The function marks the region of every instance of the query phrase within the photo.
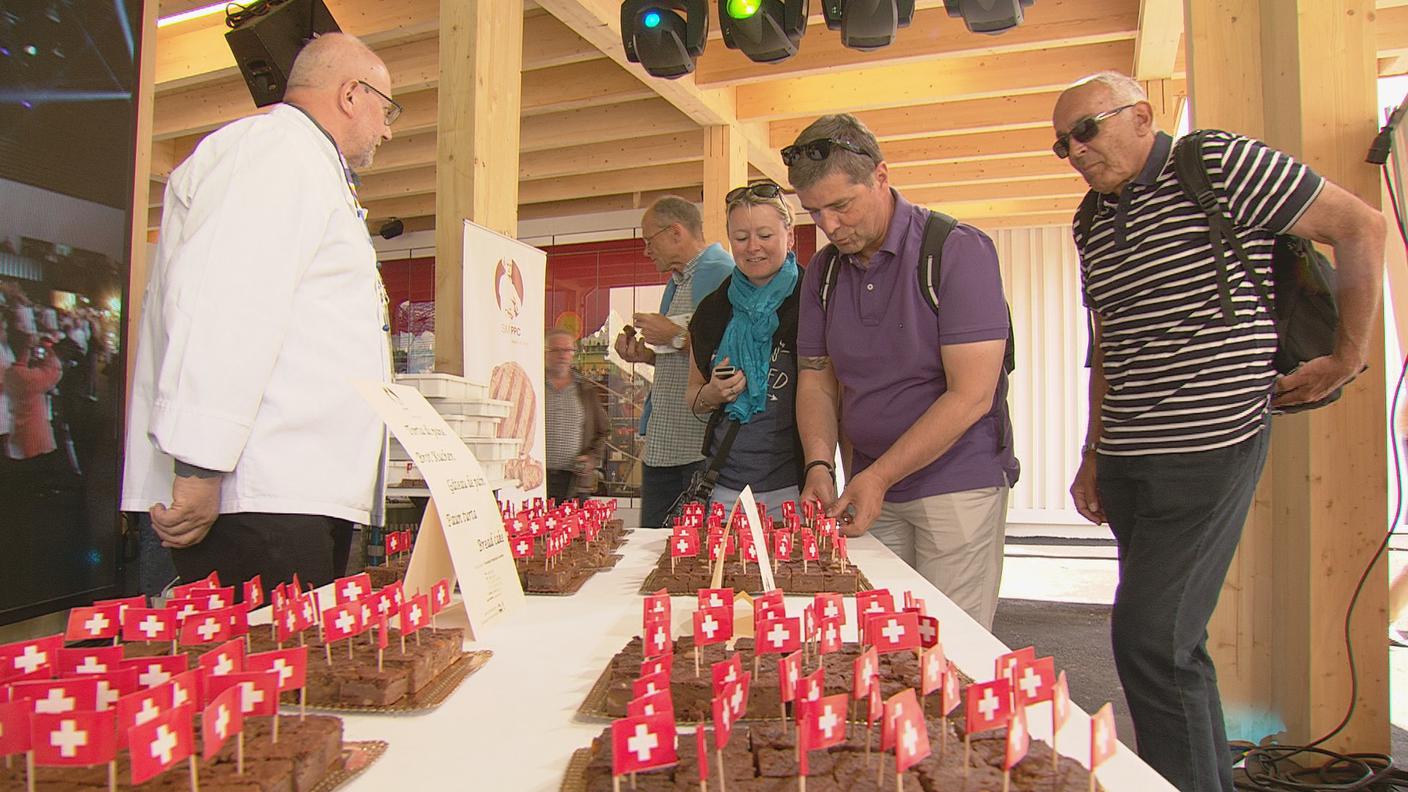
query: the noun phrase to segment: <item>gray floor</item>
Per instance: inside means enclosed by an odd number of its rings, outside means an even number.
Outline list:
[[[1115,674],[1109,644],[1109,614],[1116,578],[1113,542],[1092,537],[1086,529],[1054,537],[1026,536],[1008,538],[1002,593],[993,629],[998,638],[1012,647],[1034,645],[1040,653],[1055,656],[1057,666],[1067,670],[1073,700],[1088,710],[1101,706],[1105,701],[1114,701],[1120,737],[1133,744],[1133,728],[1124,710],[1123,691]],[[1408,766],[1408,648],[1390,648],[1390,710],[1392,750],[1396,765]],[[1392,574],[1408,563],[1408,549],[1391,549],[1389,566]]]

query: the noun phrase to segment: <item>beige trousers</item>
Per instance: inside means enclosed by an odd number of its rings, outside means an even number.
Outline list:
[[[933,496],[902,503],[886,502],[869,532],[878,539],[985,628],[990,630],[997,605],[1003,560],[1007,505],[1010,488],[992,487]]]

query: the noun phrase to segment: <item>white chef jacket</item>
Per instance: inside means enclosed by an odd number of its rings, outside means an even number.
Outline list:
[[[121,509],[139,512],[170,501],[174,460],[223,472],[220,513],[255,512],[322,515],[364,523],[379,521],[384,493],[380,465],[386,442],[384,423],[351,385],[354,380],[389,381],[391,368],[384,297],[374,250],[332,139],[298,108],[280,104],[269,113],[236,121],[208,136],[172,175],[167,185],[157,257],[146,287],[127,428]]]

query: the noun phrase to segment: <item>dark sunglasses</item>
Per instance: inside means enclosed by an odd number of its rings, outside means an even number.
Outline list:
[[[399,117],[403,111],[403,107],[397,102],[368,83],[362,80],[357,80],[356,82],[388,103],[384,108],[384,121],[387,126],[392,125]]]
[[[833,138],[823,138],[804,143],[787,146],[781,150],[781,157],[784,165],[790,167],[804,157],[812,161],[821,161],[826,159],[830,156],[833,146],[875,160],[873,156],[856,145],[844,140]]]
[[[1136,103],[1132,103],[1123,106],[1085,117],[1077,121],[1067,133],[1059,134],[1051,149],[1058,158],[1065,159],[1069,156],[1069,141],[1073,139],[1080,143],[1087,143],[1095,138],[1099,134],[1101,122],[1116,115],[1124,110],[1134,107]]]
[[[767,201],[775,199],[783,193],[783,188],[775,182],[768,180],[760,180],[732,190],[727,193],[725,199],[726,205],[731,205],[746,198]]]

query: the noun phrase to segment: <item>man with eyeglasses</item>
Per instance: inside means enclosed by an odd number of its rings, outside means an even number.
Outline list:
[[[850,536],[869,531],[982,625],[991,627],[1000,583],[1008,494],[1019,473],[1006,406],[1007,381],[1003,366],[1009,323],[994,243],[981,231],[959,222],[943,241],[936,301],[930,304],[920,287],[921,245],[931,212],[908,201],[890,185],[888,169],[873,134],[852,115],[822,116],[781,153],[800,201],[832,243],[815,255],[803,280],[798,338],[799,372],[797,419],[805,456],[803,499],[819,501],[831,516],[853,518],[844,528]],[[836,496],[832,461],[839,440],[850,449],[845,491]],[[824,305],[821,296],[827,262],[833,260],[835,277]]]
[[[704,461],[701,453],[706,425],[693,415],[685,401],[690,366],[685,351],[687,323],[700,302],[716,289],[733,270],[733,260],[719,243],[708,244],[704,238],[702,214],[696,205],[678,196],[665,196],[655,201],[642,215],[641,228],[646,253],[661,274],[669,273],[658,312],[637,312],[632,327],[618,335],[613,348],[624,361],[654,366],[654,378],[638,428],[645,438],[642,468],[640,527],[648,528],[670,528],[663,524],[669,511]]]
[[[349,383],[358,380],[389,381],[391,373],[385,295],[357,193],[354,170],[368,167],[399,112],[385,65],[366,45],[347,35],[329,34],[310,41],[294,61],[283,102],[269,112],[234,122],[206,137],[168,181],[156,260],[146,292],[128,420],[122,508],[149,517],[144,544],[158,554],[168,547],[181,580],[197,580],[214,571],[229,585],[260,575],[266,587],[294,578],[319,586],[344,573],[354,524],[376,524],[382,516],[385,425]]]
[[[1206,131],[1201,150],[1212,187],[1256,273],[1268,286],[1275,235],[1289,233],[1334,245],[1341,313],[1336,353],[1307,362],[1294,373],[1279,378],[1271,362],[1277,347],[1276,326],[1242,263],[1218,258],[1209,240],[1207,215],[1182,192],[1175,174],[1173,138],[1157,128],[1151,107],[1139,83],[1120,73],[1103,72],[1084,79],[1062,93],[1053,111],[1054,154],[1069,161],[1093,189],[1075,224],[1084,302],[1093,322],[1088,431],[1071,493],[1077,510],[1092,522],[1109,524],[1119,547],[1120,580],[1112,613],[1112,644],[1142,758],[1184,792],[1234,792],[1232,769],[1213,663],[1206,649],[1206,630],[1247,515],[1267,452],[1271,407],[1318,400],[1353,377],[1366,362],[1380,298],[1385,221],[1377,211],[1288,156],[1256,140],[1220,131]],[[1218,266],[1226,271],[1231,317],[1223,309]]]

